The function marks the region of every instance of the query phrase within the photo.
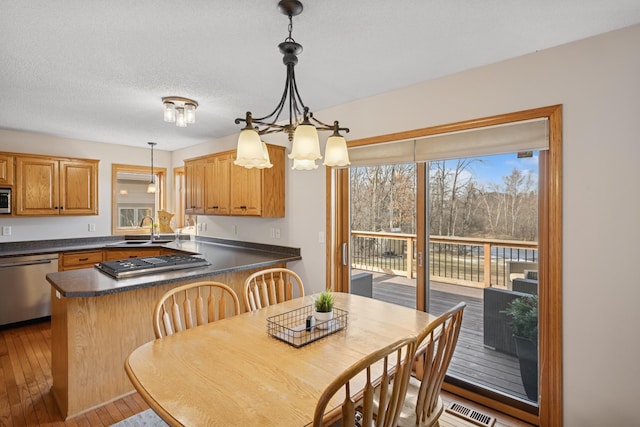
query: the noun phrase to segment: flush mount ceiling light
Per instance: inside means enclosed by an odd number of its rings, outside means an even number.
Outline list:
[[[152,142],[148,142],[148,144],[151,148],[151,167],[150,182],[148,185],[147,189],[147,193],[156,193],[157,189],[155,181],[154,171],[153,158],[153,152],[154,146],[158,143]]]
[[[187,127],[187,125],[195,123],[195,112],[198,106],[197,102],[188,98],[178,97],[164,97],[162,99],[164,111],[164,121],[167,122],[175,123],[177,127]]]
[[[270,167],[268,156],[264,157],[266,150],[260,135],[282,132],[287,133],[289,141],[293,143],[289,159],[293,159],[293,169],[306,170],[317,168],[316,160],[321,159],[318,130],[334,132],[327,140],[324,165],[329,166],[345,166],[350,164],[348,156],[346,141],[339,131],[348,133],[350,129],[341,127],[336,120],[331,126],[315,118],[309,108],[302,101],[295,78],[294,68],[298,61],[297,56],[303,51],[302,46],[292,38],[292,17],[300,14],[304,8],[299,0],[281,0],[278,4],[280,11],[289,17],[288,36],[279,46],[287,70],[285,87],[281,98],[274,111],[265,117],[254,118],[251,112],[247,112],[245,118],[236,118],[235,124],[243,122],[247,125],[241,130],[238,141],[235,164],[249,168],[256,167]],[[287,106],[290,120],[285,124],[276,124]]]

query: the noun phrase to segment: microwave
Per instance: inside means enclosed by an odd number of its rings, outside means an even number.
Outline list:
[[[6,188],[0,188],[0,214],[11,214],[11,191],[13,190]]]

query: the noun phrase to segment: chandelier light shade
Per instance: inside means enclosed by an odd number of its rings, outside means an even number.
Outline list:
[[[293,163],[292,168],[294,170],[313,170],[318,168],[318,166],[315,161],[316,160],[303,160],[293,159]]]
[[[248,124],[245,128],[241,130],[237,145],[236,158],[233,164],[249,168],[269,168],[273,166],[270,161],[267,146],[261,139],[259,134]],[[251,124],[251,119],[249,115],[248,119]]]
[[[345,138],[336,131],[328,138],[326,146],[324,165],[337,166],[341,167],[350,165],[348,154],[347,144]],[[337,126],[337,121],[334,125]]]
[[[278,4],[280,11],[289,17],[288,36],[278,47],[283,56],[283,61],[287,70],[285,88],[280,100],[273,112],[266,116],[254,118],[251,112],[247,112],[245,118],[237,118],[234,123],[239,124],[243,122],[247,125],[241,130],[238,142],[235,164],[249,168],[262,161],[270,164],[269,160],[259,157],[259,146],[260,136],[268,134],[281,132],[286,133],[292,146],[289,158],[293,160],[293,169],[302,170],[309,170],[317,168],[316,160],[321,159],[318,131],[333,131],[333,135],[329,139],[337,140],[331,144],[331,153],[327,152],[330,145],[328,140],[325,155],[324,166],[345,166],[349,164],[348,154],[346,141],[340,132],[349,133],[349,128],[340,127],[337,121],[331,126],[317,119],[301,99],[295,76],[294,68],[298,61],[298,56],[303,50],[302,45],[296,42],[292,37],[292,18],[302,13],[303,5],[299,0],[280,0]],[[289,120],[285,124],[277,123],[283,119],[282,115],[286,113],[284,108],[288,109]]]
[[[147,193],[156,193],[157,189],[155,181],[154,169],[153,156],[154,146],[158,143],[152,142],[148,142],[148,144],[151,148],[151,165],[150,182],[147,187]]]
[[[190,124],[195,123],[195,112],[198,106],[197,101],[182,97],[162,97],[163,106],[164,122],[175,123],[177,127],[186,127]]]

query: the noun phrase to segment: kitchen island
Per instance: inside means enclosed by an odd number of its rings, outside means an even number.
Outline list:
[[[287,262],[301,259],[299,252],[292,248],[271,247],[263,245],[257,247],[232,245],[199,240],[170,243],[163,247],[191,254],[198,254],[207,261],[209,265],[175,271],[169,271],[117,280],[94,268],[66,271],[47,274],[47,280],[52,286],[51,318],[52,364],[52,393],[64,418],[69,418],[107,403],[134,391],[124,371],[125,358],[137,347],[155,338],[152,325],[152,314],[155,304],[166,291],[183,284],[206,280],[218,281],[230,285],[240,296],[245,278],[255,271],[274,266],[286,266]]]

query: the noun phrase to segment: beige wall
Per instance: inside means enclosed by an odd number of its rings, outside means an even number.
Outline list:
[[[340,123],[351,128],[350,139],[354,139],[563,103],[563,230],[564,425],[571,427],[636,425],[637,399],[640,394],[640,375],[636,365],[640,357],[640,334],[636,328],[640,323],[640,281],[631,268],[638,263],[640,192],[637,188],[640,149],[640,25],[383,94],[316,113],[323,120],[339,119]],[[283,227],[281,243],[302,247],[303,260],[294,267],[315,291],[324,284],[324,246],[317,241],[325,220],[324,169],[311,172],[287,171],[287,219],[264,223]],[[239,227],[242,237],[260,236],[261,241],[267,230],[246,219]],[[236,219],[211,220],[217,233],[228,233]],[[223,144],[232,147],[234,138],[226,138]]]
[[[319,113],[317,117],[335,117],[352,129],[352,138],[356,138],[459,121],[555,104],[563,104],[563,211],[564,425],[572,427],[637,425],[637,399],[640,394],[640,371],[636,366],[640,357],[640,333],[637,328],[640,323],[640,280],[632,269],[638,262],[640,196],[638,166],[640,153],[640,24],[626,29],[410,87]],[[322,204],[300,203],[309,215],[320,210]],[[304,227],[302,221],[293,228]]]
[[[353,131],[348,136],[353,139],[482,117],[555,104],[564,105],[563,228],[564,425],[574,427],[636,424],[636,400],[640,393],[640,377],[636,364],[640,358],[639,325],[640,280],[631,268],[637,264],[640,229],[636,224],[640,207],[637,166],[640,155],[640,29],[638,25],[626,29],[402,89],[316,113],[323,120],[337,119]],[[313,292],[324,285],[324,245],[318,242],[318,233],[325,230],[325,171],[321,168],[312,172],[287,171],[287,216],[283,219],[263,220],[259,219],[199,217],[199,221],[208,224],[203,234],[301,247],[303,260],[293,265]],[[0,150],[19,151],[24,147],[37,152],[104,158],[101,164],[100,232],[110,220],[107,211],[110,182],[105,175],[108,163],[125,157],[105,148],[81,142],[53,148],[48,138],[26,134],[25,142],[7,142],[7,132],[0,132]],[[33,238],[87,236],[84,217],[67,223],[57,219],[0,219],[3,226],[8,221],[22,232],[25,224],[39,227]],[[234,147],[235,136],[175,152],[172,159],[163,158],[160,163],[179,165],[182,159]],[[281,239],[275,240],[268,235],[271,227],[281,228]],[[146,154],[141,151],[135,154],[144,165]],[[281,138],[267,141],[286,145]],[[90,150],[80,153],[85,144]]]

